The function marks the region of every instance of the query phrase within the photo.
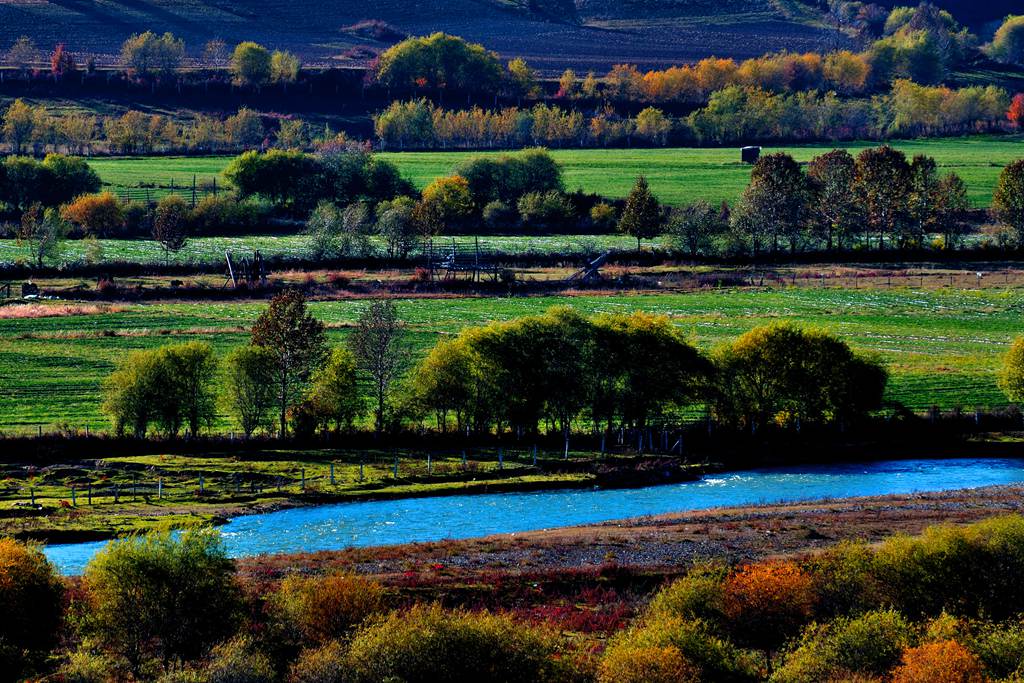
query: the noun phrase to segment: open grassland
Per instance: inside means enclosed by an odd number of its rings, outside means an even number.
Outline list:
[[[399,313],[408,326],[417,357],[439,339],[464,327],[536,313],[554,305],[569,305],[586,314],[640,310],[668,315],[701,347],[709,349],[754,327],[777,319],[825,327],[850,341],[858,349],[879,354],[892,374],[887,399],[920,411],[930,407],[1001,408],[1007,401],[996,385],[996,373],[1010,341],[1022,331],[1024,304],[1020,290],[999,288],[979,290],[894,288],[890,290],[788,288],[773,290],[710,290],[692,294],[436,299],[398,300]],[[0,386],[5,396],[0,416],[0,429],[22,433],[65,423],[78,427],[104,428],[108,425],[100,411],[102,381],[128,351],[194,339],[209,341],[219,354],[248,341],[248,329],[266,303],[180,303],[124,305],[101,314],[0,319]],[[328,324],[332,343],[343,343],[363,304],[358,301],[313,302],[311,310]],[[228,429],[226,418],[218,426]]]
[[[677,148],[665,149],[552,150],[552,154],[563,167],[566,187],[618,198],[627,196],[637,174],[645,174],[658,197],[665,203],[676,205],[703,199],[714,203],[737,200],[749,180],[750,166],[740,163],[738,150],[733,148]],[[972,203],[979,207],[988,206],[1000,171],[1011,161],[1024,157],[1024,140],[1021,136],[977,137],[899,141],[892,144],[909,155],[924,154],[935,157],[941,171],[958,173],[967,183]],[[181,157],[136,158],[95,159],[90,162],[111,189],[148,184],[190,186],[195,175],[198,183],[225,182],[221,175],[230,157],[185,158]],[[396,163],[404,175],[421,188],[437,177],[450,174],[459,163],[469,157],[500,153],[470,152],[388,152],[380,155]],[[838,146],[855,154],[873,143],[805,145],[766,148],[764,152],[787,151],[803,162]]]

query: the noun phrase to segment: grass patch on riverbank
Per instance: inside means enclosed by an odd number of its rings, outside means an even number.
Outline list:
[[[3,466],[0,490],[0,534],[62,542],[108,538],[143,531],[204,525],[233,516],[299,505],[362,500],[590,486],[596,482],[594,473],[565,471],[561,453],[538,453],[538,467],[533,466],[531,450],[503,450],[500,459],[496,449],[468,451],[465,461],[459,453],[427,456],[424,452],[313,450],[192,455],[161,455],[106,458],[92,462],[36,468],[13,465]],[[570,463],[589,458],[594,454],[571,452]]]
[[[688,294],[640,294],[397,300],[397,306],[417,358],[440,339],[458,332],[462,327],[538,313],[553,305],[570,305],[586,315],[640,310],[669,316],[699,346],[708,350],[757,326],[780,319],[826,328],[848,340],[857,349],[879,355],[892,373],[886,399],[920,411],[930,408],[999,409],[1008,404],[995,379],[1010,341],[1020,333],[1024,302],[1018,288],[920,290],[896,287],[889,289],[838,289],[710,290]],[[248,340],[248,329],[266,302],[125,304],[104,314],[27,319],[0,319],[0,382],[8,396],[0,415],[0,432],[21,433],[50,430],[64,424],[77,428],[106,429],[110,425],[100,411],[103,380],[127,352],[190,340],[209,341],[219,356]],[[311,310],[328,324],[331,343],[343,343],[365,303],[357,300],[312,302]],[[215,427],[223,433],[231,428],[223,414]]]

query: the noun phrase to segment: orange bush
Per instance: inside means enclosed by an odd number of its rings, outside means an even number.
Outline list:
[[[80,227],[85,234],[94,235],[99,237],[116,236],[124,230],[126,223],[124,208],[116,196],[109,192],[99,194],[83,195],[61,209],[62,218]]]
[[[665,647],[636,647],[616,648],[609,651],[601,662],[598,678],[599,683],[696,683],[699,679],[698,670],[686,660],[678,648],[671,646]]]
[[[905,651],[900,665],[893,673],[893,683],[983,683],[984,679],[981,665],[978,659],[962,645],[952,640],[929,643]]]
[[[811,617],[815,602],[812,578],[793,562],[764,562],[743,567],[727,579],[724,586],[724,611],[730,628],[738,639],[751,647],[764,650],[769,653],[779,647],[789,637],[795,634]]]

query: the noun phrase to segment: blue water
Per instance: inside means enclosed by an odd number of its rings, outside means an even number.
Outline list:
[[[220,527],[230,554],[235,557],[265,554],[314,551],[467,538],[725,506],[958,489],[1024,482],[1024,459],[949,459],[888,461],[748,470],[708,475],[697,481],[627,490],[602,490],[596,489],[474,495],[333,504],[238,517]],[[64,574],[78,574],[105,542],[52,545],[45,552]]]

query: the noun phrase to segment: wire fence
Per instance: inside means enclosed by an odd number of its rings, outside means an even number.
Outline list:
[[[210,183],[199,183],[195,176],[191,185],[179,185],[172,179],[166,186],[155,183],[141,182],[135,187],[115,187],[115,193],[123,203],[138,202],[148,204],[154,204],[163,198],[172,195],[181,197],[193,208],[203,199],[208,196],[216,196],[224,190],[223,185],[219,186],[215,176]]]

